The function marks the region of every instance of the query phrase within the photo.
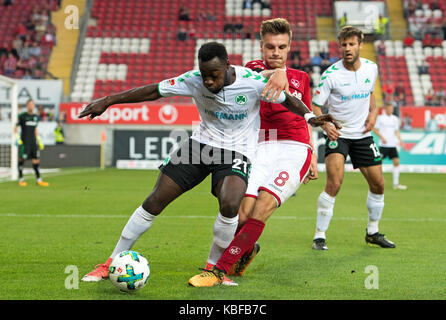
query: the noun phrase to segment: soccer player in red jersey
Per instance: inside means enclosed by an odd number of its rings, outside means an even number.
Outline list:
[[[317,159],[312,146],[312,133],[304,118],[293,114],[279,104],[265,102],[261,102],[260,112],[261,118],[261,128],[257,153],[249,178],[247,190],[239,209],[239,228],[235,237],[229,245],[215,234],[206,266],[203,272],[191,278],[188,284],[200,287],[222,284],[227,275],[242,275],[261,247],[256,243],[262,232],[266,221],[279,206],[295,193],[301,184],[311,179],[317,179]],[[263,22],[260,31],[263,60],[256,60],[247,63],[246,67],[261,73],[270,79],[263,92],[268,98],[277,97],[279,92],[284,89],[304,102],[307,106],[311,105],[311,95],[309,83],[309,76],[304,72],[286,67],[287,55],[290,51],[292,34],[290,24],[284,19],[278,18],[269,20]]]

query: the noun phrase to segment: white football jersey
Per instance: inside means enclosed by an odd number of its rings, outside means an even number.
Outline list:
[[[375,125],[375,127],[384,138],[386,141],[385,145],[380,139],[379,145],[383,147],[397,147],[399,142],[395,133],[395,132],[399,130],[399,118],[394,115],[388,115],[384,113],[378,116]]]
[[[378,70],[377,65],[373,62],[364,58],[360,58],[361,66],[356,72],[348,70],[344,67],[342,59],[332,65],[321,75],[320,82],[317,87],[312,102],[316,105],[321,107],[327,105],[329,112],[342,126],[339,137],[353,139],[360,139],[371,135],[370,131],[364,134],[366,117],[369,115],[370,99],[370,95],[373,91],[378,74]]]
[[[188,96],[193,97],[202,121],[192,134],[192,139],[211,146],[232,150],[243,154],[252,160],[255,153],[260,125],[260,119],[259,110],[262,91],[268,81],[264,76],[247,68],[239,66],[233,66],[236,74],[236,79],[234,83],[223,87],[219,93],[213,94],[205,87],[199,70],[192,70],[174,78],[164,80],[158,84],[159,92],[163,97],[178,96]],[[285,102],[286,96],[282,91],[277,103]]]

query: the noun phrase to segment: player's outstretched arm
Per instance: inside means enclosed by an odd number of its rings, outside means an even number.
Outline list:
[[[330,114],[326,114],[317,116],[299,99],[289,94],[285,93],[287,99],[281,104],[292,112],[304,117],[307,122],[314,127],[323,125],[328,122],[333,123],[337,130],[342,128],[334,119]]]
[[[86,106],[84,110],[79,114],[78,118],[82,118],[88,115],[90,120],[100,115],[104,112],[112,105],[123,103],[134,103],[146,101],[151,101],[156,100],[162,97],[158,90],[158,84],[150,84],[148,85],[132,89],[114,94],[95,100]]]

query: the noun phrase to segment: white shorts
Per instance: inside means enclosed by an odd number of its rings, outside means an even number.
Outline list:
[[[266,191],[275,197],[278,207],[295,193],[309,172],[312,152],[310,147],[293,141],[276,141],[272,142],[263,142],[258,145],[256,156],[253,162],[245,196],[257,198],[259,191]]]

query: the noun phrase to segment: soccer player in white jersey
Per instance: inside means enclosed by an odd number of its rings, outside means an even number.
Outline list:
[[[258,148],[250,176],[246,194],[241,203],[239,211],[239,230],[228,248],[221,247],[213,241],[204,272],[191,278],[188,284],[198,287],[206,287],[220,284],[225,275],[232,276],[242,276],[248,266],[260,250],[260,245],[256,242],[261,235],[268,219],[273,213],[297,191],[301,184],[308,180],[317,178],[317,157],[312,153],[311,131],[304,118],[288,111],[285,107],[280,104],[261,101],[260,106],[261,130]],[[311,102],[311,93],[309,83],[309,76],[304,72],[286,67],[287,56],[291,48],[292,28],[288,21],[282,18],[276,18],[263,21],[260,28],[262,59],[248,62],[245,66],[267,76],[278,77],[277,89],[279,93],[284,89],[300,99],[308,106]],[[274,81],[270,81],[265,87],[264,92],[269,92],[268,97],[274,95]],[[239,250],[230,250],[236,246]]]
[[[407,186],[399,184],[400,169],[399,164],[400,164],[397,146],[403,147],[403,143],[400,135],[399,128],[400,124],[397,116],[393,114],[394,108],[392,104],[389,103],[384,106],[384,113],[378,116],[373,132],[379,137],[380,141],[379,140],[380,151],[383,160],[387,157],[392,160],[393,164],[392,172],[393,184],[393,189],[406,190]]]
[[[121,103],[131,103],[156,100],[160,98],[177,95],[194,97],[202,121],[190,138],[182,142],[177,150],[173,151],[160,167],[159,177],[151,193],[135,211],[122,231],[120,238],[108,260],[83,277],[82,281],[98,281],[108,277],[108,267],[114,256],[120,252],[131,249],[134,244],[151,226],[155,219],[169,203],[204,180],[208,175],[212,174],[212,193],[218,198],[220,211],[214,226],[214,232],[221,242],[229,244],[233,237],[238,224],[238,209],[246,189],[251,164],[250,159],[255,151],[260,120],[259,113],[259,102],[267,80],[260,73],[254,73],[247,68],[229,65],[227,50],[221,43],[211,42],[203,45],[198,51],[199,70],[192,70],[180,76],[160,82],[122,92],[93,101],[80,113],[79,117],[87,116],[91,119],[102,114],[109,106]],[[333,119],[330,115],[315,117],[308,107],[298,99],[282,92],[279,100],[283,105],[305,118],[310,125],[318,126]],[[225,284],[235,285],[230,279],[225,279]]]
[[[317,215],[316,230],[313,240],[313,249],[320,250],[327,250],[326,239],[326,232],[332,217],[336,197],[341,187],[344,175],[344,165],[349,154],[354,168],[358,168],[368,183],[369,189],[367,196],[366,205],[368,212],[368,222],[365,239],[366,243],[375,244],[385,248],[394,248],[395,244],[385,238],[383,234],[379,233],[378,226],[384,207],[384,180],[382,172],[381,155],[371,135],[371,131],[376,121],[377,113],[373,91],[378,74],[378,68],[374,62],[360,57],[360,51],[363,46],[364,35],[358,28],[346,26],[339,31],[338,39],[342,53],[342,59],[330,66],[322,75],[312,100],[314,113],[318,115],[322,114],[322,107],[327,105],[329,113],[341,124],[342,129],[338,130],[329,124],[323,126],[327,138],[325,146],[326,183],[324,191],[320,195],[317,201]]]

